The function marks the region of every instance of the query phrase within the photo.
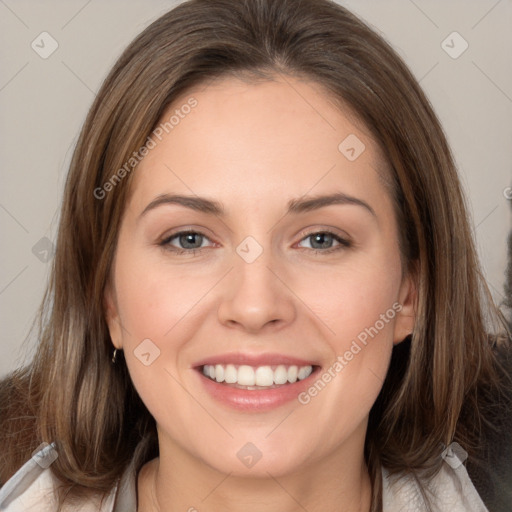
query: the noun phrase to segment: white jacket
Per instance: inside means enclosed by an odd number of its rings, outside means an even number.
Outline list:
[[[46,445],[27,462],[0,490],[0,512],[56,512],[57,505],[54,493],[56,482],[49,467],[53,460],[52,455],[56,453],[52,445]],[[444,462],[440,471],[431,481],[428,487],[434,512],[488,512],[471,481],[464,465],[457,459],[452,459],[449,464]],[[79,504],[64,506],[64,512],[137,512],[136,485],[136,476],[131,466],[125,473],[117,485],[100,505],[100,500],[92,498]],[[419,488],[412,477],[403,475],[391,477],[387,470],[383,469],[382,473],[383,483],[383,512],[416,512],[425,510]]]

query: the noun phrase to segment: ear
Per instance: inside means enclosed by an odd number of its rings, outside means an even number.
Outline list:
[[[398,301],[401,306],[401,308],[397,314],[394,329],[394,335],[393,342],[395,345],[401,342],[412,333],[415,324],[418,292],[418,275],[419,275],[416,262],[410,271],[404,275],[400,288]]]
[[[116,349],[122,349],[122,328],[117,305],[114,288],[113,290],[110,279],[105,288],[104,297],[104,305],[105,317],[108,327],[112,343]]]

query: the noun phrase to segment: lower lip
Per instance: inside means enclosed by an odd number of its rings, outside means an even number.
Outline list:
[[[216,400],[232,408],[243,411],[260,412],[268,411],[279,407],[295,399],[298,401],[299,394],[307,389],[310,385],[319,368],[315,367],[312,373],[305,379],[290,384],[286,384],[276,388],[257,390],[247,390],[236,388],[223,384],[217,382],[203,375],[201,368],[198,372],[202,384],[208,393]]]

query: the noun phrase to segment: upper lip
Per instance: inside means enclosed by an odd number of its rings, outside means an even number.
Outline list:
[[[193,367],[201,367],[205,365],[228,364],[254,366],[252,367],[280,365],[290,366],[294,365],[299,366],[317,366],[316,362],[287,355],[271,353],[261,354],[227,353],[208,357],[201,360],[194,364]]]

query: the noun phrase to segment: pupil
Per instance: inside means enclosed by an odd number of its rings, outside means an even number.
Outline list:
[[[322,248],[326,248],[329,247],[329,241],[330,235],[326,233],[315,234],[314,237],[315,243],[319,240],[320,245]],[[327,238],[327,243],[325,240],[326,236]]]
[[[189,248],[196,248],[200,247],[200,243],[199,246],[194,246],[194,241],[195,237],[199,236],[198,234],[190,233],[181,236],[181,240],[180,241],[184,247]],[[190,247],[186,244],[190,244],[195,247]],[[197,240],[196,243],[197,245]]]

